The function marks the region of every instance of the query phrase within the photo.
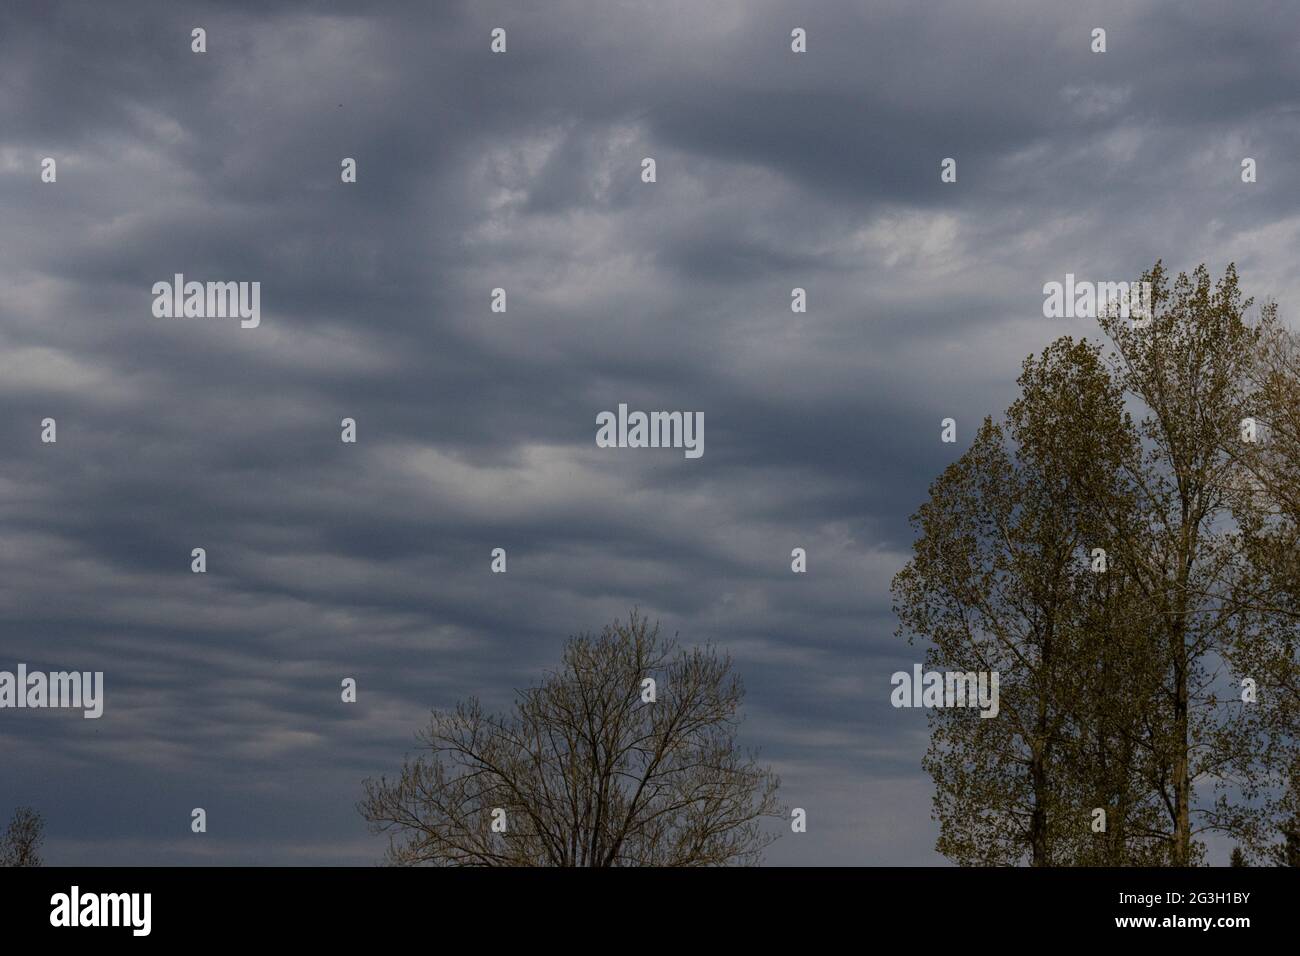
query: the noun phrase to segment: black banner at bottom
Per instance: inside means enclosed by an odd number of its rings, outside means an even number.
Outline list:
[[[767,867],[741,870],[455,870],[359,868],[53,868],[0,870],[0,918],[6,943],[32,937],[74,936],[80,944],[152,940],[207,943],[286,940],[299,944],[373,943],[414,933],[463,941],[465,933],[496,943],[552,940],[599,929],[607,942],[661,939],[667,928],[683,942],[765,935],[786,926],[801,933],[849,930],[856,937],[905,925],[944,946],[973,938],[1040,930],[1070,938],[1105,936],[1185,940],[1192,934],[1227,945],[1256,933],[1278,934],[1295,926],[1298,882],[1290,869],[1082,870]]]

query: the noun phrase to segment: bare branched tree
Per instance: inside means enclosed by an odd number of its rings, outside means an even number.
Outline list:
[[[615,621],[597,637],[582,635],[569,640],[559,670],[519,695],[509,715],[487,715],[474,698],[447,712],[435,711],[420,739],[425,752],[405,761],[397,778],[367,779],[358,809],[376,832],[390,835],[389,862],[399,865],[494,866],[698,866],[757,863],[771,837],[761,819],[777,815],[777,777],[736,744],[743,688],[728,659],[710,647],[682,650],[634,611],[626,625]]]
[[[4,834],[0,838],[0,867],[39,867],[42,863],[40,848],[44,840],[44,821],[41,815],[30,807],[17,807]]]

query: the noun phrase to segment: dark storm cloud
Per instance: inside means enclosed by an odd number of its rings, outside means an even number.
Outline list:
[[[473,694],[498,707],[555,661],[564,638],[640,606],[688,643],[711,640],[733,653],[749,689],[747,735],[784,774],[786,801],[810,810],[809,833],[780,839],[768,857],[777,862],[933,863],[923,718],[887,706],[888,676],[923,654],[894,637],[887,582],[907,556],[907,517],[984,417],[1008,403],[1021,359],[1059,334],[1091,334],[1088,323],[1042,319],[1041,284],[1069,272],[1123,280],[1162,256],[1175,267],[1236,259],[1253,294],[1294,303],[1300,131],[1295,44],[1280,3],[1209,11],[1183,5],[968,3],[378,3],[8,4],[0,14],[0,436],[7,455],[0,471],[0,662],[106,671],[107,713],[99,722],[31,710],[0,717],[0,809],[32,802],[50,818],[50,862],[371,863],[381,851],[352,810],[362,776],[392,771],[430,708]],[[705,412],[705,457],[597,450],[594,415],[618,404]],[[263,324],[153,318],[151,284],[179,272],[192,279],[261,281]],[[208,809],[210,833],[190,836],[189,808]],[[939,444],[939,419],[957,417],[959,445]],[[359,704],[338,703],[341,677],[358,678]],[[808,28],[810,53],[789,53],[791,27]],[[341,417],[358,420],[360,444],[338,442]],[[494,26],[509,30],[509,54],[487,52]],[[1091,27],[1107,27],[1109,53],[1088,52]],[[207,548],[209,574],[189,573],[190,548]],[[1239,183],[1241,157],[1259,160],[1259,183]],[[789,573],[793,546],[808,548],[809,574]],[[491,548],[508,549],[509,573],[488,573]],[[358,158],[358,184],[338,182],[342,157]],[[208,54],[189,52],[191,27],[208,29]],[[41,157],[58,159],[58,184],[39,182]],[[40,444],[39,421],[58,419],[59,443]],[[808,289],[809,314],[790,313],[792,287]],[[939,161],[958,159],[958,184],[939,183]],[[657,158],[659,182],[639,182],[643,156]],[[488,312],[495,286],[508,289],[509,312]]]

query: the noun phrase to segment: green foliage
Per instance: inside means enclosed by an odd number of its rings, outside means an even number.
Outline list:
[[[1151,283],[1152,315],[1140,324],[1110,313],[1100,319],[1104,344],[1063,338],[1024,362],[1019,395],[1000,424],[987,419],[968,451],[939,477],[914,519],[914,555],[892,584],[901,635],[928,642],[927,665],[935,669],[999,671],[1003,713],[990,721],[958,708],[931,710],[931,746],[923,764],[934,780],[940,852],[962,864],[1109,865],[1190,865],[1204,858],[1198,834],[1219,829],[1258,844],[1284,808],[1268,799],[1287,774],[1295,735],[1274,704],[1250,708],[1234,692],[1240,677],[1270,669],[1271,687],[1296,678],[1295,648],[1276,639],[1295,630],[1276,607],[1279,581],[1295,584],[1294,565],[1271,564],[1267,596],[1255,557],[1281,553],[1260,513],[1260,483],[1251,478],[1240,434],[1241,420],[1260,406],[1259,355],[1276,328],[1271,307],[1252,324],[1232,265],[1215,284],[1204,267],[1172,280],[1159,262],[1139,280]],[[1296,403],[1296,378],[1272,377],[1274,392]],[[1095,548],[1105,549],[1107,570],[1096,574],[1089,559]],[[1096,809],[1105,810],[1105,830],[1091,828]],[[1293,541],[1299,521],[1284,527]],[[1286,460],[1300,471],[1300,455]]]

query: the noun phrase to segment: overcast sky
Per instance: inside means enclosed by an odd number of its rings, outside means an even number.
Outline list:
[[[711,640],[732,654],[748,688],[743,736],[782,774],[784,802],[808,809],[808,833],[783,835],[767,853],[771,864],[935,864],[924,711],[891,709],[889,675],[924,657],[896,635],[887,585],[910,551],[909,515],[983,419],[1009,404],[1021,360],[1060,334],[1093,334],[1090,319],[1044,319],[1042,285],[1065,276],[1124,281],[1161,257],[1175,270],[1237,261],[1245,291],[1293,313],[1300,291],[1300,40],[1292,4],[587,0],[583,2],[4,3],[0,28],[0,669],[104,670],[106,713],[0,710],[0,818],[22,803],[45,812],[49,864],[372,864],[384,850],[354,810],[363,777],[396,770],[430,711],[472,694],[498,709],[557,661],[564,639],[640,607],[688,644]],[[703,412],[706,453],[596,448],[595,415],[618,406]],[[155,318],[151,287],[173,277],[261,283],[261,321]],[[808,574],[790,573],[791,548],[807,548]],[[191,808],[207,809],[208,833],[190,834]],[[359,702],[341,703],[339,681],[356,677]],[[958,443],[940,443],[940,420],[957,419]],[[207,549],[208,573],[190,573],[192,548]],[[808,313],[791,313],[791,288],[807,289]],[[357,444],[340,442],[342,417],[358,421]],[[508,573],[489,572],[494,547],[507,549]],[[342,158],[357,159],[358,182],[340,182]],[[492,288],[507,289],[508,312],[490,312]],[[1258,183],[1241,183],[1242,158],[1257,160]],[[807,54],[790,52],[793,28],[807,29]],[[43,418],[57,419],[57,444],[40,442]],[[191,53],[192,28],[207,29],[207,53]],[[1107,53],[1090,52],[1092,28],[1107,30]],[[957,183],[939,181],[944,157],[957,159]],[[507,29],[506,54],[489,50],[494,27]],[[41,182],[42,158],[57,160],[57,183]],[[641,182],[642,158],[656,159],[657,183]]]

